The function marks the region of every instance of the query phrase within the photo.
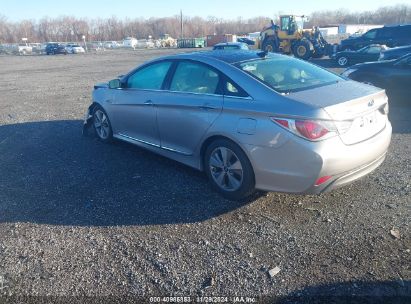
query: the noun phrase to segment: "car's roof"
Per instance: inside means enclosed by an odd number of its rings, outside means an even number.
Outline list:
[[[386,25],[383,27],[381,28],[389,28],[404,27],[411,27],[411,24],[399,24],[395,25]]]
[[[244,61],[262,58],[263,56],[258,55],[263,53],[261,51],[239,50],[233,50],[229,52],[216,50],[211,51],[203,51],[199,52],[185,53],[169,56],[165,58],[172,59],[199,59],[210,58],[219,60],[231,64]],[[270,57],[275,56],[282,56],[277,54],[269,54]]]
[[[407,46],[402,46],[391,48],[384,51],[387,52],[393,52],[405,50],[409,50],[410,49],[411,51],[411,45],[405,45]]]

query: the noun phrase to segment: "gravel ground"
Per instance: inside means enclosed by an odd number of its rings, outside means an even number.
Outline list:
[[[0,56],[0,296],[110,296],[114,299],[144,295],[139,301],[149,301],[148,296],[195,296],[271,296],[270,301],[298,299],[321,296],[409,296],[400,300],[411,301],[411,239],[410,226],[411,204],[411,107],[398,106],[392,101],[390,114],[394,130],[392,142],[386,161],[374,173],[351,185],[320,196],[301,196],[273,193],[261,193],[248,203],[236,203],[225,200],[211,190],[204,174],[175,162],[124,143],[102,144],[94,138],[81,136],[82,118],[89,103],[93,83],[108,80],[151,58],[178,50],[150,50],[146,51],[109,51],[98,54],[58,56]],[[330,62],[317,60],[317,64],[331,67]]]

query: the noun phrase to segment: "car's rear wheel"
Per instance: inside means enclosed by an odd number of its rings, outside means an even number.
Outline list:
[[[205,170],[213,187],[226,198],[232,200],[239,200],[244,199],[251,195],[255,190],[255,184],[254,173],[251,164],[246,155],[238,145],[226,139],[218,139],[213,142],[207,147],[204,160]]]
[[[268,52],[278,52],[279,50],[279,46],[278,42],[275,38],[271,37],[265,39],[262,44],[262,50]]]
[[[95,106],[93,112],[93,123],[94,129],[96,134],[99,139],[100,140],[104,142],[108,142],[112,140],[112,129],[111,124],[106,112],[104,110],[101,106]]]

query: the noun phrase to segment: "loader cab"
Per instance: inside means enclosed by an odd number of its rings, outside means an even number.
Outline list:
[[[302,30],[304,26],[305,18],[304,16],[284,15],[280,17],[280,30],[283,32],[287,33],[287,35],[294,35],[296,31],[301,30]]]

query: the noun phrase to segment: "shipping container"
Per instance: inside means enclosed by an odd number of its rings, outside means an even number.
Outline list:
[[[224,34],[220,35],[208,35],[207,38],[207,46],[211,47],[219,43],[236,42],[237,40],[237,36],[232,34]]]
[[[177,44],[178,48],[202,48],[206,46],[205,39],[203,38],[185,38],[183,39],[179,39],[177,40]]]

